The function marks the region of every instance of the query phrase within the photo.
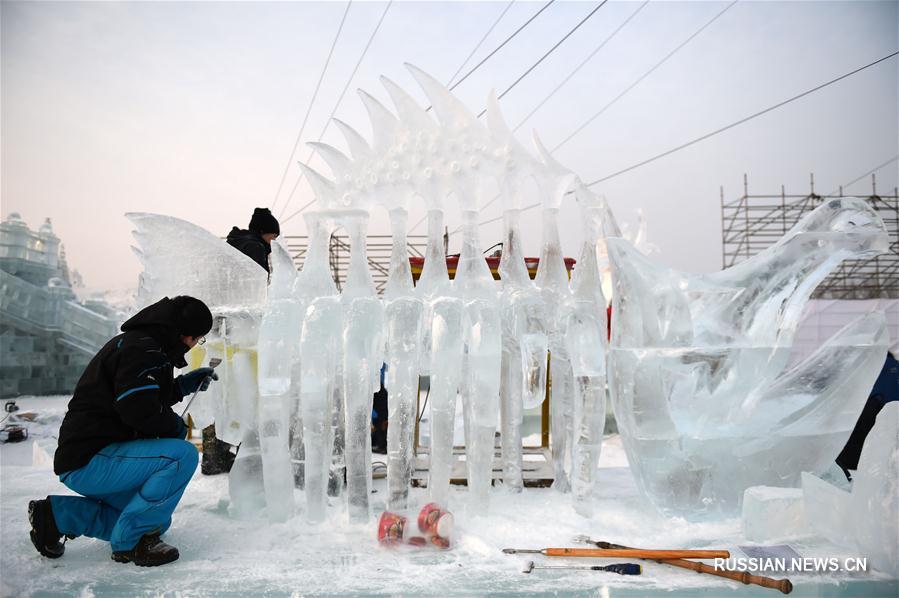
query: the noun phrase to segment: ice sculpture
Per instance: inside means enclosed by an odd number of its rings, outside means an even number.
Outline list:
[[[226,352],[231,356],[219,368],[225,367],[228,383],[226,400],[236,403],[231,413],[236,413],[237,418],[229,421],[223,426],[217,421],[216,430],[217,437],[231,439],[233,444],[239,445],[239,450],[229,474],[228,484],[232,512],[240,518],[253,518],[263,511],[266,505],[262,451],[258,429],[258,387],[254,359],[256,353],[247,347],[252,346],[234,333],[240,330],[239,326],[230,326],[225,339]],[[223,434],[219,429],[223,427],[227,431]],[[252,330],[258,329],[258,320]]]
[[[139,284],[137,305],[142,307],[164,296],[190,295],[203,300],[213,311],[220,307],[260,307],[266,298],[267,275],[253,260],[204,229],[189,222],[169,216],[145,213],[129,213],[125,215],[137,227],[133,234],[141,248],[132,248],[144,267]]]
[[[210,351],[221,351],[224,360],[217,370],[221,386],[220,395],[213,406],[217,436],[230,444],[242,446],[229,475],[229,486],[234,512],[241,516],[253,516],[264,508],[263,469],[258,429],[258,399],[256,359],[256,341],[266,294],[268,275],[255,262],[203,228],[170,216],[142,213],[128,213],[127,217],[137,226],[134,235],[140,246],[135,251],[144,267],[139,281],[138,306],[158,300],[161,296],[190,295],[201,299],[210,307],[214,317],[213,329],[208,336]]]
[[[408,508],[408,492],[411,481],[413,437],[418,391],[419,363],[424,305],[422,300],[414,294],[406,240],[406,210],[398,206],[390,212],[393,240],[390,271],[385,294],[385,317],[387,328],[387,361],[388,419],[390,423],[387,434],[388,464],[388,510],[400,510]]]
[[[340,220],[350,239],[350,262],[345,286],[341,297],[344,309],[343,348],[343,375],[346,431],[347,496],[351,521],[364,522],[369,518],[369,496],[371,492],[371,438],[370,431],[373,396],[383,360],[383,308],[375,293],[368,266],[365,241],[368,213],[361,210],[348,210],[340,214]]]
[[[334,397],[337,387],[342,345],[336,332],[342,329],[342,309],[328,264],[328,244],[334,226],[327,212],[311,212],[304,215],[309,238],[307,253],[302,270],[294,284],[293,296],[306,307],[300,342],[300,405],[302,417],[302,434],[295,435],[293,441],[293,458],[298,461],[302,457],[307,522],[316,523],[324,522],[329,478],[333,475],[343,478],[343,447],[339,445],[335,465],[332,460],[333,429],[332,422],[335,410]],[[342,398],[342,388],[337,394],[338,399]],[[298,454],[301,444],[304,450],[302,455]]]
[[[818,471],[833,459],[846,439],[881,363],[887,343],[883,314],[873,314],[848,326],[802,363],[785,372],[792,340],[803,306],[816,285],[843,259],[871,256],[886,251],[888,239],[882,221],[863,201],[852,199],[829,200],[802,219],[776,245],[730,269],[707,275],[683,274],[653,263],[621,238],[607,240],[615,280],[609,385],[619,428],[639,488],[661,511],[689,516],[732,514],[738,509],[743,491],[750,486],[796,486],[801,471]]]
[[[875,425],[866,438],[850,493],[835,487],[809,473],[802,473],[802,486],[806,519],[816,531],[832,542],[858,551],[858,555],[866,557],[873,568],[894,578],[899,578],[899,402],[888,402],[877,416]]]
[[[517,142],[502,117],[495,94],[491,92],[487,106],[488,123],[492,137],[503,148],[500,153],[507,158],[494,168],[504,205],[504,225],[503,248],[499,268],[502,284],[501,308],[502,330],[502,341],[500,403],[503,480],[506,488],[513,492],[519,492],[523,489],[522,468],[522,440],[521,429],[524,409],[536,407],[544,400],[546,392],[548,342],[546,328],[546,315],[542,298],[538,295],[525,265],[520,233],[521,187],[537,164]]]
[[[502,333],[496,286],[480,247],[476,211],[468,210],[463,213],[463,244],[455,279],[455,286],[464,306],[463,337],[466,348],[463,356],[461,393],[468,432],[466,436],[466,449],[469,488],[473,495],[469,507],[482,513],[488,508],[488,491],[491,485],[494,453],[494,439],[498,412],[501,365],[501,345]]]
[[[680,274],[654,264],[625,240],[607,204],[552,157],[535,136],[537,158],[521,147],[503,121],[494,95],[489,96],[486,127],[432,76],[408,66],[433,107],[433,117],[399,86],[382,77],[395,112],[364,92],[359,92],[372,124],[371,143],[346,123],[334,121],[346,140],[347,154],[323,142],[311,144],[331,170],[331,178],[302,165],[319,203],[306,218],[310,246],[302,271],[296,276],[284,247],[274,245],[272,284],[266,297],[266,275],[255,263],[201,228],[163,215],[133,214],[142,262],[141,300],[144,304],[164,294],[193,294],[210,304],[216,318],[207,351],[224,359],[211,406],[220,438],[242,447],[228,479],[234,513],[254,516],[265,507],[271,520],[286,520],[293,508],[289,460],[306,493],[306,519],[314,524],[327,519],[327,495],[339,493],[346,468],[348,513],[351,521],[367,521],[371,471],[369,426],[373,391],[385,360],[389,393],[388,508],[407,508],[418,373],[429,375],[431,432],[429,490],[432,500],[447,506],[453,455],[453,424],[457,395],[463,404],[471,508],[481,514],[488,506],[497,415],[501,415],[503,480],[511,491],[522,490],[521,411],[539,405],[546,393],[548,353],[552,386],[552,447],[556,489],[571,492],[576,512],[590,516],[603,428],[605,387],[608,380],[622,437],[640,490],[665,512],[697,516],[734,512],[747,485],[795,486],[801,471],[822,469],[841,445],[886,349],[882,314],[871,314],[845,328],[804,362],[787,370],[793,333],[804,303],[815,286],[840,260],[876,254],[887,247],[882,222],[861,202],[847,198],[828,202],[801,221],[778,245],[732,269],[709,275]],[[393,238],[390,273],[383,303],[375,294],[364,248],[369,211],[377,205],[388,210]],[[504,245],[500,266],[502,293],[487,268],[478,232],[479,208],[492,185],[503,197]],[[536,282],[530,282],[520,249],[522,193],[533,178],[542,202],[543,244]],[[572,188],[582,211],[586,240],[571,282],[562,257],[558,213]],[[422,277],[414,290],[406,253],[406,214],[414,201],[427,209],[428,245]],[[456,198],[462,218],[462,250],[454,282],[448,276],[443,235],[449,196]],[[328,239],[341,226],[350,237],[351,263],[344,289],[339,295],[328,264]],[[613,343],[607,343],[603,277],[610,267],[614,273]]]
[[[510,491],[519,492],[523,489],[522,468],[522,435],[523,409],[537,406],[544,399],[547,368],[547,341],[543,303],[536,293],[525,264],[520,237],[520,209],[507,209],[504,213],[504,233],[503,250],[499,267],[503,287],[501,300],[502,348],[500,401],[503,482]]]
[[[487,132],[460,102],[437,81],[417,68],[407,65],[431,102],[440,123],[440,136],[447,144],[437,155],[443,162],[439,174],[445,187],[452,190],[459,202],[462,213],[462,246],[452,291],[463,301],[463,338],[465,345],[460,390],[463,404],[469,489],[473,496],[469,504],[473,511],[484,513],[488,506],[488,491],[492,482],[495,431],[498,411],[501,364],[501,330],[497,288],[483,255],[479,237],[478,210],[487,180],[480,172],[479,148],[483,149]]]
[[[573,410],[574,391],[571,365],[559,316],[563,304],[569,300],[570,293],[568,275],[564,262],[558,228],[558,203],[550,201],[544,204],[542,216],[543,243],[535,283],[542,298],[547,319],[546,324],[550,356],[550,373],[551,387],[550,394],[552,453],[554,476],[553,488],[562,492],[570,492],[570,477],[572,464]]]
[[[258,338],[259,431],[268,517],[272,521],[284,521],[292,515],[294,479],[289,444],[289,425],[298,397],[291,391],[297,388],[291,384],[293,366],[299,345],[303,314],[302,306],[292,295],[296,272],[286,247],[276,241],[271,244],[272,277]]]
[[[601,232],[603,209],[597,205],[581,204],[584,224],[584,245],[572,279],[572,294],[564,308],[561,325],[571,365],[575,388],[572,419],[573,432],[572,497],[575,509],[579,514],[588,517],[593,515],[593,500],[605,423],[607,341],[606,300],[602,292],[602,281],[597,259],[596,244]]]

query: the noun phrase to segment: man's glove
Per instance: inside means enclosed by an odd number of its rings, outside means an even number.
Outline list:
[[[175,379],[182,396],[186,396],[193,393],[198,390],[205,391],[208,387],[212,380],[218,380],[218,377],[213,368],[209,367],[202,367],[179,376]]]

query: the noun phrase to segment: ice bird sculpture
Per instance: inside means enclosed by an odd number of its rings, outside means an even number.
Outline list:
[[[875,312],[848,325],[803,362],[786,371],[793,338],[803,307],[816,285],[844,259],[869,257],[887,251],[888,238],[882,220],[862,200],[838,199],[824,203],[797,223],[776,245],[734,267],[709,275],[684,274],[652,262],[619,237],[606,240],[615,280],[609,376],[613,405],[625,448],[639,487],[662,512],[696,517],[736,512],[745,488],[756,485],[797,486],[802,471],[821,471],[836,455],[849,434],[882,361],[888,342],[883,314]]]

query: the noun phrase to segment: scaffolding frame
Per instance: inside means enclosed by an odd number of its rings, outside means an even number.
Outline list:
[[[804,195],[787,194],[783,185],[779,195],[756,195],[748,193],[748,177],[744,174],[742,195],[735,200],[725,201],[724,190],[721,186],[720,196],[722,229],[722,268],[728,268],[772,246],[804,216],[826,201],[844,197],[842,185],[837,195],[818,196],[814,189],[814,175],[810,175],[810,192]],[[899,189],[894,188],[891,195],[878,195],[876,188],[876,177],[872,174],[872,193],[865,197],[856,196],[868,203],[883,220],[890,238],[888,253],[865,260],[846,260],[818,286],[812,296],[825,299],[858,299],[899,298]]]
[[[390,259],[392,248],[392,237],[388,235],[368,235],[366,241],[367,260],[376,291],[379,296],[384,292],[389,274]],[[329,243],[329,263],[333,279],[339,292],[345,282],[350,259],[350,251],[349,236],[336,233],[331,236]],[[296,268],[300,269],[304,261],[308,246],[308,235],[297,235],[283,237],[287,244],[288,251]],[[427,235],[407,235],[407,252],[409,257],[423,258],[427,243]]]

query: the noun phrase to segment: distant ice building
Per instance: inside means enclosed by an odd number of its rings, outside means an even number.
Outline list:
[[[117,330],[119,314],[101,300],[79,301],[71,285],[79,279],[77,273],[70,274],[60,240],[54,233],[49,219],[36,231],[31,230],[17,213],[11,213],[0,225],[0,398],[28,394],[66,394],[71,392],[91,357]]]

